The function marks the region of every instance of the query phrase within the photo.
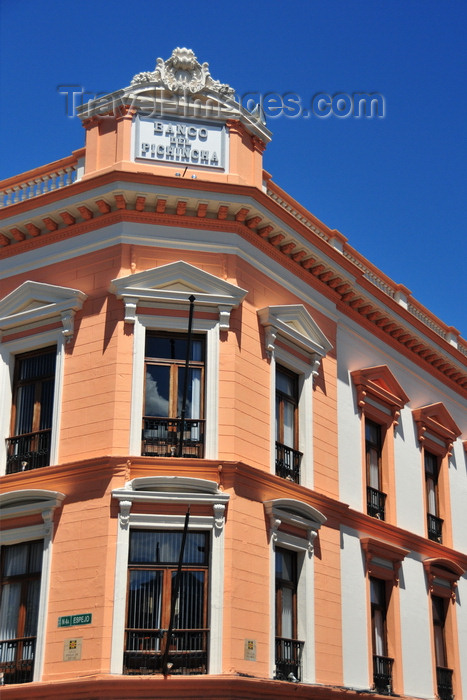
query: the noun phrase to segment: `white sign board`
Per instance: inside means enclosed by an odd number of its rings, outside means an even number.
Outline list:
[[[212,168],[227,170],[227,137],[226,130],[224,125],[187,121],[150,118],[137,115],[135,126],[134,153],[135,160],[148,162],[171,163],[194,167]]]

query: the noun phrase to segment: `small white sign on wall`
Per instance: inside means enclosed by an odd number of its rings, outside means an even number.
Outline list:
[[[199,122],[151,118],[138,115],[135,122],[134,157],[136,161],[171,163],[193,167],[227,170],[226,148],[227,136],[225,125]]]

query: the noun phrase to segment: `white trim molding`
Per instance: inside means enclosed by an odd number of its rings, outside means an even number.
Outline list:
[[[45,640],[49,593],[53,535],[53,519],[55,509],[61,506],[66,494],[54,491],[35,489],[6,492],[0,495],[0,519],[2,523],[2,546],[12,545],[35,540],[43,540],[43,549],[36,645],[33,681],[41,681],[44,661]],[[41,513],[43,524],[8,529],[8,524],[4,520],[32,515]]]
[[[183,261],[179,261],[113,280],[109,289],[117,298],[123,300],[125,307],[125,323],[135,323],[138,306],[143,305],[148,308],[179,308],[183,306],[187,308],[190,296],[194,294],[196,301],[196,307],[202,307],[204,311],[209,311],[209,306],[219,314],[219,331],[228,331],[230,326],[230,313],[233,308],[237,308],[247,295],[247,291],[242,289],[198,268]]]
[[[0,475],[5,474],[6,464],[6,439],[10,434],[10,420],[13,400],[12,391],[15,362],[16,355],[50,346],[56,346],[55,384],[54,391],[50,454],[50,465],[58,464],[59,460],[59,443],[61,412],[60,408],[62,401],[65,357],[65,346],[67,339],[60,328],[42,332],[38,332],[12,341],[0,342]]]
[[[297,349],[308,358],[312,365],[312,374],[317,375],[321,360],[333,347],[329,341],[303,305],[282,305],[266,307],[257,311],[262,326],[265,328],[265,346],[266,352],[270,357],[275,353],[277,336],[287,345]]]
[[[220,331],[229,331],[231,310],[238,307],[248,292],[183,261],[179,261],[113,280],[109,290],[126,305],[124,321],[134,325],[133,367],[129,455],[141,455],[141,423],[144,394],[144,364],[146,331],[187,332],[187,319],[178,315],[181,308],[188,312],[191,294],[195,297],[192,331],[206,336],[205,402],[205,459],[216,459],[218,451],[218,412]],[[200,318],[195,312],[200,310],[214,313],[218,318]],[[155,313],[149,313],[153,308]]]
[[[138,478],[127,482],[124,488],[112,490],[112,496],[119,501],[119,509],[115,579],[111,661],[111,674],[122,674],[124,647],[125,614],[126,608],[128,554],[131,528],[183,530],[185,518],[185,505],[212,505],[213,515],[201,516],[191,515],[189,521],[189,529],[211,531],[211,539],[209,573],[210,577],[209,594],[209,674],[218,674],[222,672],[222,643],[224,576],[224,533],[225,513],[230,495],[219,490],[217,482],[189,477],[150,476]],[[179,514],[170,515],[158,513],[157,508],[168,504],[181,507]],[[144,503],[148,512],[135,514],[131,513],[133,503],[138,503],[140,512]]]
[[[62,333],[68,342],[74,336],[74,316],[77,311],[81,310],[83,303],[87,299],[87,295],[76,289],[32,281],[25,282],[0,301],[0,334],[34,327],[47,321],[60,320],[63,326]]]
[[[270,676],[274,675],[275,661],[275,547],[289,549],[298,553],[297,607],[298,605],[297,624],[298,639],[305,640],[302,659],[302,681],[306,683],[315,683],[314,602],[314,567],[313,560],[314,542],[320,528],[326,521],[326,517],[316,509],[304,502],[293,499],[275,499],[263,502],[265,513],[269,521],[270,557],[270,608],[271,612],[270,639]],[[293,527],[294,531],[303,530],[303,538],[280,528],[286,525]]]
[[[276,405],[275,401],[276,385],[276,367],[278,363],[288,368],[298,375],[298,448],[302,455],[300,470],[300,484],[313,489],[313,379],[318,373],[321,360],[333,347],[303,305],[284,305],[282,306],[268,306],[257,311],[259,320],[265,331],[265,351],[270,360],[270,414],[271,418],[270,435],[271,472],[275,473],[275,421]],[[304,358],[297,357],[297,352]]]

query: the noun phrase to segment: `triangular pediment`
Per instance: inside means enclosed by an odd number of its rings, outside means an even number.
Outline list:
[[[136,293],[164,291],[168,292],[172,291],[193,294],[198,293],[204,295],[224,296],[241,301],[248,292],[184,261],[177,261],[112,281],[112,291],[116,292],[121,296],[128,293],[132,290]]]
[[[195,309],[201,307],[216,307],[221,316],[221,330],[228,330],[228,315],[231,309],[237,307],[245,298],[247,291],[183,261],[172,263],[113,280],[109,290],[125,302],[125,321],[130,323],[134,322],[138,307],[165,307],[172,308],[176,306],[186,308],[191,296],[194,296]]]
[[[451,443],[461,434],[461,431],[446,408],[443,403],[439,402],[418,408],[413,410],[413,417],[419,428],[419,439],[424,439],[424,433],[428,431]]]
[[[84,301],[87,297],[84,293],[76,289],[32,281],[28,280],[18,287],[0,301],[0,331],[9,331],[29,324],[47,320],[56,316],[61,317],[65,314],[69,314],[81,309]]]
[[[387,365],[380,365],[351,372],[352,379],[357,387],[362,387],[368,392],[372,393],[378,398],[388,404],[397,406],[401,408],[410,400],[395,377]]]
[[[260,322],[266,329],[266,348],[267,352],[273,352],[277,335],[287,342],[309,355],[322,357],[332,349],[332,345],[321,330],[310,314],[302,304],[286,305],[268,306],[258,311]]]

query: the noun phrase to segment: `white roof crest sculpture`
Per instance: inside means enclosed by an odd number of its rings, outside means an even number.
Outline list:
[[[157,84],[176,94],[182,94],[188,92],[195,95],[207,88],[224,96],[234,96],[235,90],[227,84],[223,84],[211,77],[208,62],[200,63],[191,49],[177,47],[173,51],[171,57],[165,61],[161,58],[157,58],[155,70],[151,72],[142,72],[134,76],[131,85],[136,86],[143,85],[147,83]]]

